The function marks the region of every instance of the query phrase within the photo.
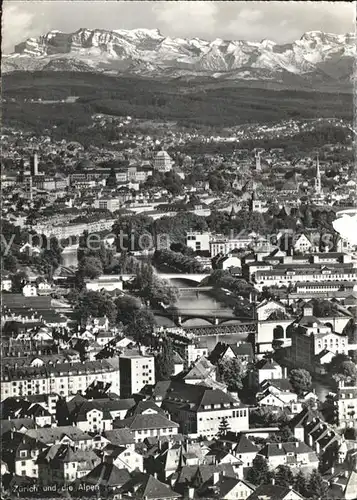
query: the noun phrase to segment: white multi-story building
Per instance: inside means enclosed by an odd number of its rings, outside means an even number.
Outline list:
[[[119,370],[106,360],[98,360],[94,361],[88,361],[84,364],[80,363],[61,363],[36,367],[26,367],[3,370],[1,382],[2,389],[1,394],[1,400],[11,397],[26,396],[37,394],[47,394],[56,393],[63,397],[67,397],[78,392],[83,393],[92,383],[99,382],[107,383],[111,384],[111,391],[118,394],[120,393]]]
[[[128,397],[141,391],[145,385],[155,385],[155,375],[154,356],[150,355],[144,355],[137,351],[128,351],[120,356],[119,367],[120,365],[120,393],[122,397]]]
[[[186,236],[186,245],[190,248],[191,248],[195,251],[209,251],[210,249],[210,238],[211,236],[209,232],[202,233],[200,232],[188,232]]]
[[[261,291],[264,287],[277,286],[286,286],[293,284],[307,282],[323,283],[325,281],[357,281],[357,269],[352,267],[329,267],[322,265],[309,269],[307,268],[300,269],[297,267],[290,269],[286,268],[256,271],[255,276],[256,288]]]
[[[231,430],[235,432],[249,429],[249,415],[248,408],[244,407],[241,403],[230,395],[219,389],[212,389],[202,385],[185,384],[181,382],[171,382],[164,394],[160,394],[160,386],[154,394],[155,400],[162,399],[162,408],[169,412],[172,420],[180,424],[180,432],[187,434],[192,437],[205,436],[210,439],[217,435],[220,425],[222,419],[226,419]]]
[[[99,198],[94,201],[94,208],[99,209],[105,210],[109,210],[110,212],[114,212],[120,209],[120,200],[115,198],[109,197],[102,197],[104,198]]]
[[[123,290],[123,282],[120,275],[102,275],[95,279],[89,280],[86,283],[86,289],[93,291],[99,291],[103,289],[107,291]]]
[[[159,151],[154,158],[154,166],[155,170],[157,170],[161,172],[167,172],[171,170],[173,165],[173,161],[169,155],[166,151]]]
[[[114,219],[110,219],[106,220],[102,220],[94,222],[71,224],[61,225],[55,226],[51,224],[38,224],[32,228],[39,234],[43,234],[47,237],[53,236],[59,239],[61,238],[65,239],[71,237],[77,236],[78,237],[83,234],[86,230],[89,234],[99,232],[106,230],[111,230],[112,227],[116,220]]]
[[[232,253],[232,251],[240,249],[245,249],[254,242],[256,236],[244,236],[230,239],[222,237],[223,238],[215,238],[210,241],[210,253],[212,258],[219,254],[226,255]]]
[[[312,311],[305,307],[304,310],[304,316],[298,321],[292,324],[291,339],[291,358],[295,367],[304,368],[312,372],[321,369],[319,356],[326,352],[330,353],[329,358],[336,354],[348,354],[348,339],[346,335],[337,334],[333,332],[331,326],[324,324],[312,315]]]
[[[336,404],[338,412],[338,418],[339,426],[347,428],[349,427],[353,427],[357,428],[357,385],[346,385],[341,381],[336,396]]]

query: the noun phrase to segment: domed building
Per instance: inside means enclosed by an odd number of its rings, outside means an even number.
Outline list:
[[[168,172],[172,169],[173,163],[173,162],[170,156],[166,151],[163,150],[158,152],[154,158],[154,168],[159,171],[162,172]]]
[[[81,159],[77,164],[75,170],[78,172],[84,172],[84,171],[93,169],[95,166],[93,162],[91,160],[87,159]]]

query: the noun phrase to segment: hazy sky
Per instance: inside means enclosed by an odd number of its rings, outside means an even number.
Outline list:
[[[5,53],[12,52],[14,45],[32,36],[37,36],[54,29],[66,32],[73,32],[80,28],[122,29],[143,28],[159,28],[163,35],[175,37],[189,37],[260,40],[266,38],[279,42],[289,42],[301,37],[304,32],[317,30],[326,32],[343,33],[355,31],[355,4],[346,2],[284,2],[278,1],[260,2],[180,1],[176,2],[162,1],[127,1],[89,0],[67,1],[58,0],[44,1],[29,0],[21,2],[14,0],[3,0],[3,49]]]

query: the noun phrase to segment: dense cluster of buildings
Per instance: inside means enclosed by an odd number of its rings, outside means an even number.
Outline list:
[[[5,493],[42,498],[67,491],[69,495],[151,500],[198,498],[299,500],[309,496],[355,500],[357,485],[357,380],[346,374],[356,359],[357,247],[337,234],[334,248],[322,248],[317,229],[306,227],[300,219],[298,233],[280,226],[271,237],[250,228],[236,235],[187,228],[183,254],[202,266],[202,273],[183,273],[178,269],[169,270],[167,276],[183,277],[199,301],[200,287],[213,295],[216,304],[223,302],[228,306],[221,318],[216,311],[177,310],[161,303],[152,312],[166,321],[155,325],[142,343],[119,322],[95,313],[86,319],[76,316],[77,261],[48,272],[38,265],[24,266],[2,277],[1,405],[2,485]],[[350,163],[335,161],[339,153],[349,154],[349,145],[328,145],[292,161],[281,148],[244,150],[237,147],[234,153],[187,155],[180,151],[193,139],[202,145],[230,142],[226,137],[201,138],[194,134],[169,134],[161,140],[132,132],[133,121],[128,117],[117,123],[130,146],[114,143],[102,151],[72,143],[54,143],[49,136],[41,139],[5,136],[8,165],[1,174],[4,188],[2,214],[5,220],[18,227],[60,239],[79,238],[84,232],[95,233],[118,255],[111,229],[120,216],[146,215],[155,220],[181,213],[193,213],[205,222],[213,214],[235,221],[240,210],[256,219],[264,216],[273,204],[289,218],[303,202],[334,213],[353,205],[356,185]],[[126,295],[132,275],[117,270],[82,280],[83,293],[100,292],[109,300]],[[158,377],[161,344],[171,339],[171,375]],[[18,244],[19,255],[38,256],[43,251],[31,241]],[[247,134],[275,135],[276,127],[256,129],[247,126]],[[295,384],[291,374],[295,371],[312,376],[310,383]],[[78,243],[63,250],[62,260],[72,251],[77,256]],[[107,117],[95,116],[95,127],[105,126]],[[317,473],[320,490],[313,490],[313,479]],[[150,254],[138,251],[135,256],[149,260]],[[287,467],[294,479],[282,479]],[[19,270],[28,276],[18,283]],[[332,377],[331,365],[341,362]],[[266,476],[253,475],[266,467]],[[292,133],[293,125],[288,121],[285,128]],[[295,479],[303,475],[304,487]]]

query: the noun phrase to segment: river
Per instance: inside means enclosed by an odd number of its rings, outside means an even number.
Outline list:
[[[233,313],[232,308],[221,300],[216,299],[212,291],[200,291],[199,288],[187,283],[184,279],[174,279],[170,282],[180,290],[180,296],[178,301],[175,305],[175,308],[179,314],[184,315],[197,314],[197,318],[189,319],[185,321],[185,326],[200,326],[212,324],[212,322],[203,317],[207,315],[211,317],[214,313],[226,315],[228,320],[235,321],[232,319]],[[158,315],[156,315],[157,324],[161,326],[175,326],[175,323],[171,319]],[[192,290],[187,290],[187,288],[192,288]]]

